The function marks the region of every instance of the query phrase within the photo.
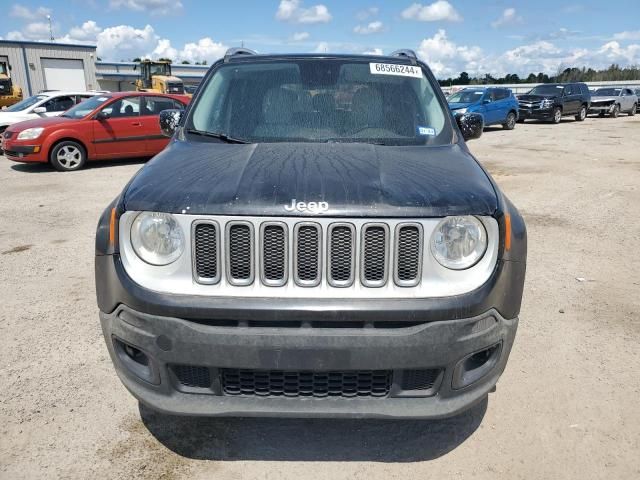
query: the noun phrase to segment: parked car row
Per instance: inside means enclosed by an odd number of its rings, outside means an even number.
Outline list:
[[[515,96],[510,89],[490,87],[470,87],[462,89],[448,97],[449,107],[454,114],[463,114],[468,112],[479,113],[484,118],[485,126],[498,124],[507,129],[513,129],[516,122],[521,123],[528,119],[534,119],[559,123],[564,116],[573,116],[576,121],[583,121],[589,113],[596,113],[603,117],[606,113],[615,118],[621,113],[636,114],[640,89],[634,91],[626,87],[614,87],[600,88],[591,93],[585,83],[559,83],[538,85],[526,94]]]
[[[183,110],[191,99],[187,96],[145,92],[93,93],[51,92],[26,99],[22,102],[0,112],[0,123],[4,130],[0,136],[0,149],[9,160],[20,162],[32,162],[49,163],[59,171],[79,170],[87,161],[126,158],[151,157],[160,152],[167,144],[169,139],[161,134],[159,123],[160,111],[174,109]]]

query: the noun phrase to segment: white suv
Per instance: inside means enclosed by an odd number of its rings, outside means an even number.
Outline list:
[[[77,104],[102,92],[95,91],[83,92],[47,91],[27,98],[7,108],[0,110],[0,133],[4,131],[10,125],[23,121],[45,117],[49,117],[61,115],[65,111]]]

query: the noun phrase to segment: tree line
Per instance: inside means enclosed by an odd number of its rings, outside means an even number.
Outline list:
[[[621,67],[616,64],[612,64],[608,68],[600,70],[596,70],[584,67],[580,68],[575,67],[571,68],[560,69],[555,75],[550,76],[544,73],[531,73],[526,77],[521,78],[516,74],[508,74],[503,77],[495,77],[489,74],[485,74],[484,76],[472,77],[466,72],[462,72],[457,78],[451,78],[439,80],[440,86],[469,85],[499,84],[538,83],[553,83],[576,82],[601,81],[617,81],[640,80],[640,66],[635,66]]]

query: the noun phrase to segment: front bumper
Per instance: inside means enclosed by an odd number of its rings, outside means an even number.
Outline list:
[[[5,139],[0,146],[5,157],[10,160],[18,162],[47,162],[46,158],[43,158],[42,150],[40,145],[29,145]]]
[[[553,108],[526,108],[520,107],[518,111],[519,118],[520,120],[527,119],[536,119],[545,120],[553,118]]]
[[[589,109],[589,113],[609,113],[613,111],[615,104],[597,105],[591,104],[590,108]]]
[[[372,417],[423,418],[440,418],[454,415],[481,401],[494,386],[505,367],[517,329],[518,319],[504,319],[495,309],[471,318],[430,322],[415,326],[393,329],[228,327],[170,317],[142,314],[123,305],[111,313],[100,312],[102,328],[109,351],[121,381],[138,400],[156,410],[171,414],[213,416]],[[393,381],[389,394],[382,398],[345,398],[341,397],[311,398],[275,396],[263,397],[225,394],[221,386],[222,378],[219,368],[315,372],[379,370],[393,370]],[[462,388],[454,389],[452,385],[460,379],[460,368],[456,368],[469,354],[497,345],[491,362],[474,382]],[[437,369],[440,373],[432,388],[422,392],[402,392],[399,381],[405,370]],[[172,368],[177,365],[207,367],[212,379],[210,388],[195,388],[181,383]],[[146,355],[149,375],[141,375],[136,366],[123,356],[120,346],[123,342],[138,349]]]

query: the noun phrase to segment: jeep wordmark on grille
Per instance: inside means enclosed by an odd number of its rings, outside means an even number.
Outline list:
[[[337,55],[258,55],[246,49],[233,49],[212,66],[188,109],[163,111],[159,118],[162,130],[172,139],[167,148],[140,171],[101,216],[96,236],[96,291],[105,340],[120,379],[138,400],[158,411],[189,415],[257,415],[436,418],[457,414],[485,397],[492,390],[505,367],[515,336],[525,276],[526,232],[522,217],[468,150],[465,141],[480,136],[484,121],[475,112],[452,116],[430,69],[406,49],[387,56]]]

